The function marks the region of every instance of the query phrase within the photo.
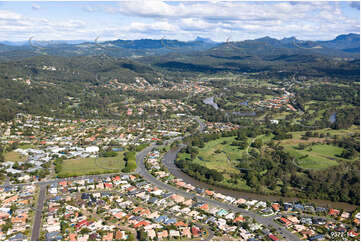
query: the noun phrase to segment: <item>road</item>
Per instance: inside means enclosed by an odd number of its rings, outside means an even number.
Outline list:
[[[275,228],[284,236],[286,240],[291,241],[299,241],[300,239],[299,237],[293,234],[289,231],[274,222],[272,218],[262,216],[255,213],[255,212],[239,208],[232,205],[211,199],[206,197],[202,197],[182,190],[158,180],[149,173],[144,164],[144,160],[147,154],[153,149],[159,147],[153,143],[152,145],[143,150],[137,154],[136,159],[137,164],[137,168],[136,172],[149,182],[155,185],[159,188],[175,193],[189,199],[195,198],[199,201],[207,203],[210,205],[230,210],[235,213],[239,212],[244,215],[255,219],[259,223],[267,226],[271,226]]]
[[[39,241],[40,231],[42,217],[42,213],[46,196],[46,192],[47,188],[46,185],[40,185],[40,190],[38,200],[35,217],[33,223],[34,221],[32,232],[31,241]]]

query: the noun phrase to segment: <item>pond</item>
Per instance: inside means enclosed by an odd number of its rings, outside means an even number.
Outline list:
[[[122,147],[118,147],[120,148],[112,148],[112,151],[119,152],[120,151],[124,151],[124,148]]]
[[[241,102],[240,105],[244,106],[248,106],[248,101],[243,101],[245,102]]]
[[[334,112],[330,115],[329,120],[332,124],[333,123],[336,121],[336,112]]]
[[[204,104],[207,104],[213,106],[213,109],[214,107],[217,111],[219,109],[218,105],[214,102],[214,98],[213,96],[211,97],[205,98],[203,101]]]

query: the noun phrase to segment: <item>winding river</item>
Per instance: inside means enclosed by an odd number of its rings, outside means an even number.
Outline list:
[[[183,172],[176,166],[174,162],[178,153],[183,146],[172,149],[166,153],[162,161],[163,163],[168,169],[171,174],[178,178],[180,178],[187,183],[191,184],[194,186],[203,188],[207,189],[211,189],[217,192],[237,198],[253,199],[265,201],[276,201],[281,199],[286,202],[293,202],[301,199],[294,197],[284,197],[277,195],[266,195],[249,192],[241,191],[236,191],[229,189],[216,186],[197,180]],[[311,203],[314,203],[319,206],[325,207],[336,208],[352,211],[358,206],[341,202],[334,202],[326,200],[313,199],[308,201]]]

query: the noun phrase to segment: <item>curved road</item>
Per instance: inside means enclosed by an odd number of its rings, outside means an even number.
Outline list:
[[[206,197],[202,197],[182,190],[158,180],[149,173],[144,164],[144,160],[147,154],[153,149],[159,147],[153,143],[152,145],[143,150],[137,154],[136,159],[137,164],[137,168],[136,172],[149,182],[155,185],[159,188],[175,193],[189,199],[197,198],[197,201],[201,201],[209,204],[210,205],[226,209],[236,213],[239,212],[245,215],[253,218],[259,223],[267,226],[271,226],[275,228],[284,236],[286,240],[291,241],[299,241],[300,239],[299,237],[293,234],[273,221],[273,218],[269,217],[264,217],[255,213],[255,212],[239,208],[232,205],[211,199]]]

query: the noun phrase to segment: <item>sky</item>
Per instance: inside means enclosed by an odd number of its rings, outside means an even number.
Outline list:
[[[354,33],[360,33],[360,3],[348,1],[338,2],[315,1],[301,2],[223,1],[183,1],[139,0],[110,2],[94,1],[33,1],[17,2],[0,0],[0,41],[24,41],[33,36],[33,40],[93,40],[99,36],[98,41],[121,39],[139,39],[144,38],[159,39],[163,38],[189,41],[194,39],[198,36],[209,38],[216,41],[234,41],[258,38],[268,36],[279,39],[286,37],[295,37],[302,40],[330,40],[341,34]]]

